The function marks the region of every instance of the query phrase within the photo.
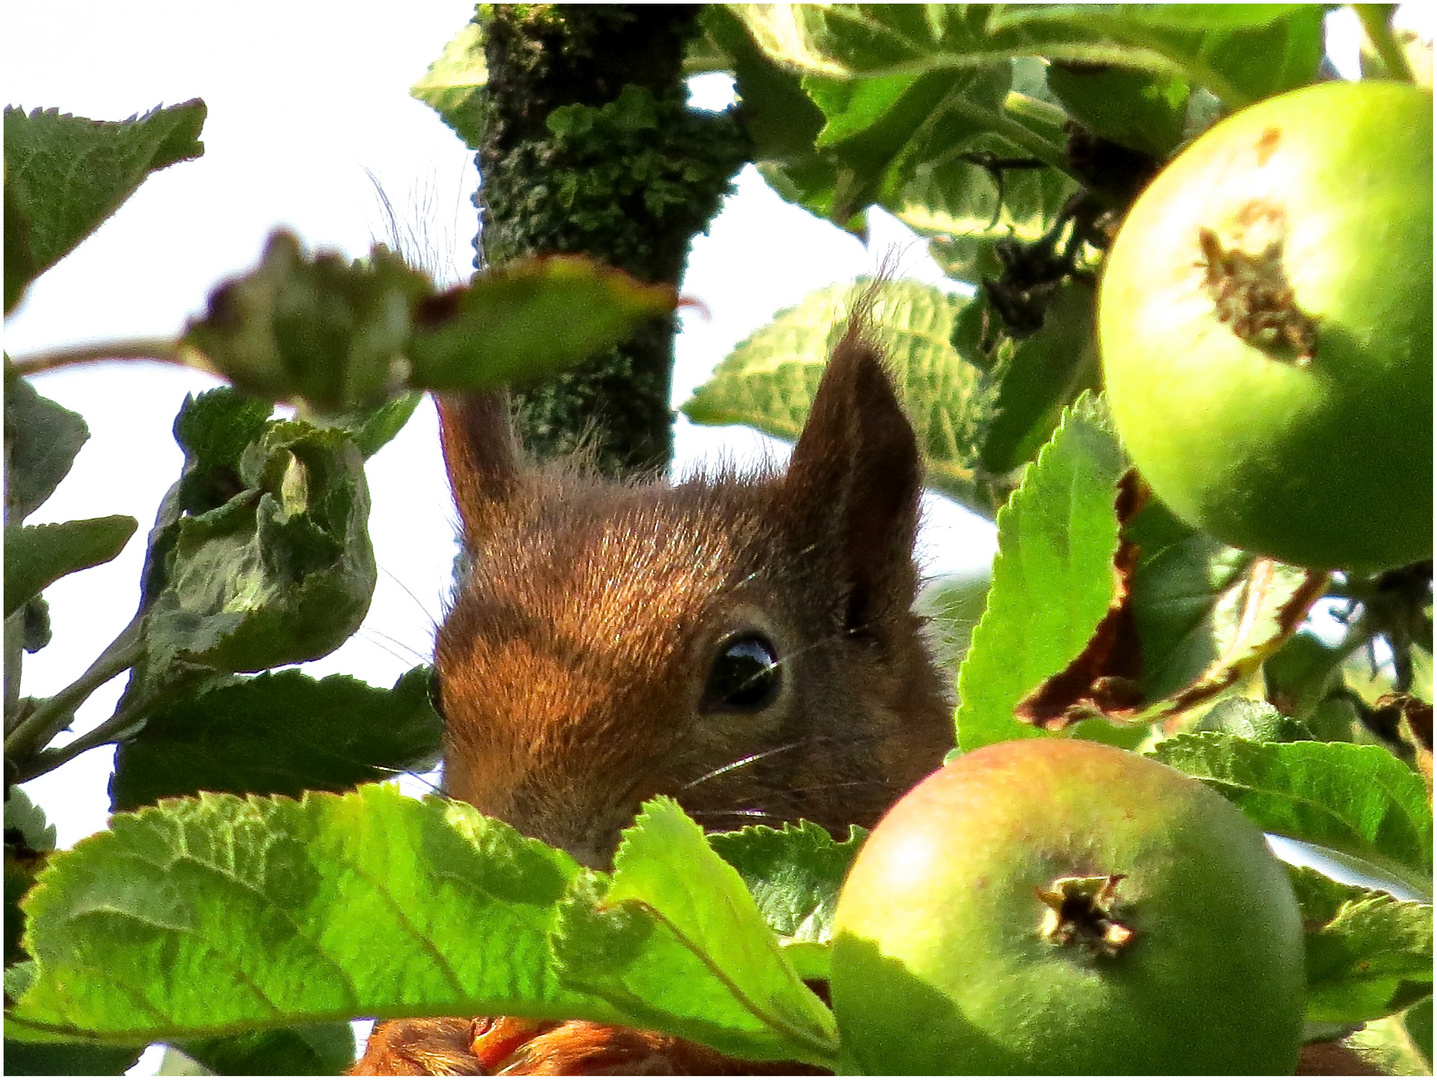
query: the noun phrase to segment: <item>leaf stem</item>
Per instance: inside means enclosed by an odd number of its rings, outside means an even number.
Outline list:
[[[5,736],[4,753],[6,760],[17,767],[19,781],[31,779],[55,767],[59,761],[36,768],[43,761],[48,762],[59,754],[65,754],[64,761],[82,751],[69,752],[81,739],[48,756],[36,751],[44,747],[70,723],[74,712],[95,690],[134,665],[142,654],[141,624],[144,616],[138,614],[79,678],[55,695],[43,701]],[[109,727],[113,718],[101,727]]]
[[[1390,17],[1395,5],[1375,4],[1353,4],[1351,7],[1361,24],[1365,36],[1377,58],[1390,76],[1410,83],[1415,81],[1413,72],[1405,54],[1391,28]]]
[[[149,360],[181,366],[190,366],[209,370],[197,362],[202,354],[173,338],[140,338],[63,347],[6,360],[6,374],[30,376],[66,367],[109,360]]]
[[[22,783],[51,771],[95,747],[120,740],[146,710],[132,705],[120,707],[110,718],[90,731],[62,747],[48,748],[34,755],[27,764],[19,768],[16,782]]]
[[[18,715],[21,701],[20,680],[24,651],[24,629],[25,607],[3,620],[3,714],[7,735],[13,719]]]

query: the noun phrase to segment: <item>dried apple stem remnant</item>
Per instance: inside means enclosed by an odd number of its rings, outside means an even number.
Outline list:
[[[1218,319],[1228,325],[1240,339],[1266,349],[1283,343],[1293,351],[1293,362],[1300,366],[1309,365],[1316,355],[1317,331],[1316,321],[1298,307],[1283,265],[1283,239],[1273,239],[1256,256],[1238,247],[1225,249],[1215,231],[1199,227],[1198,242],[1205,271],[1203,284],[1213,302]]]
[[[1101,957],[1116,957],[1132,940],[1136,933],[1117,919],[1117,885],[1127,875],[1116,874],[1096,877],[1067,877],[1055,879],[1047,888],[1035,887],[1035,894],[1046,906],[1039,932],[1043,939],[1055,945],[1076,944]]]

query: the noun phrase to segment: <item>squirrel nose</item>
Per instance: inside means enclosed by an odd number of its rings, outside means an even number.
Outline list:
[[[564,848],[572,857],[582,865],[591,869],[603,871],[608,871],[612,869],[612,860],[617,844],[596,845],[590,842]]]
[[[622,829],[632,823],[635,811],[594,799],[592,793],[541,786],[532,787],[526,782],[516,794],[505,820],[525,835],[564,851],[586,868],[603,871],[610,870]]]

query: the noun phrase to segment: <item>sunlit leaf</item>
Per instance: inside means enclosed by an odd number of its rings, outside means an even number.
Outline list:
[[[1308,868],[1288,867],[1304,915],[1309,1021],[1350,1024],[1379,1019],[1431,994],[1433,963],[1433,910],[1430,904],[1397,900],[1387,893],[1338,883]]]
[[[959,674],[958,745],[966,751],[991,742],[1040,734],[1039,728],[1016,721],[1013,712],[1023,697],[1082,653],[1114,600],[1113,557],[1118,545],[1117,480],[1125,465],[1103,410],[1090,398],[1083,398],[1066,416],[998,517],[998,548],[987,605]]]
[[[300,800],[203,794],[113,817],[112,827],[54,858],[24,902],[33,965],[7,973],[7,1036],[45,1042],[92,1038],[114,1043],[180,1043],[364,1017],[506,1015],[542,1019],[580,1019],[663,1030],[751,1058],[831,1064],[838,1050],[831,1014],[800,981],[737,873],[708,848],[699,829],[671,802],[654,802],[626,836],[611,894],[607,876],[580,869],[571,858],[461,804],[407,799],[389,787],[367,786],[346,795],[309,792]]]
[[[647,1024],[675,1030],[674,1019],[706,1044],[725,1052],[780,1060],[791,1056],[821,1064],[832,1062],[838,1046],[832,1014],[800,980],[737,872],[710,848],[701,831],[669,798],[648,802],[633,828],[627,831],[616,855],[612,886],[598,909],[570,908],[555,947],[567,978]],[[636,919],[641,912],[657,919]]]
[[[1378,746],[1320,742],[1258,743],[1214,733],[1178,735],[1160,742],[1152,752],[1158,759],[1204,781],[1235,804],[1264,831],[1324,847],[1369,864],[1397,880],[1410,883],[1417,894],[1430,896],[1433,853],[1432,813],[1422,778],[1386,750]]]
[[[411,95],[432,107],[471,150],[478,150],[482,140],[482,123],[479,113],[480,94],[488,79],[482,26],[476,21],[469,21],[456,35],[430,65],[424,76],[410,88]]]
[[[1008,490],[1004,484],[976,469],[976,424],[986,414],[979,369],[955,351],[951,341],[956,320],[969,301],[916,282],[896,281],[878,286],[870,322],[918,436],[927,469],[925,483],[990,518]],[[799,305],[779,313],[772,322],[739,344],[681,409],[694,422],[706,424],[746,423],[770,435],[791,440],[798,436],[829,355],[865,282],[850,286],[832,286],[809,295]]]

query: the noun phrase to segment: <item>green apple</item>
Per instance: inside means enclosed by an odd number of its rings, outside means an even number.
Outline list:
[[[1099,334],[1105,384],[1117,429],[1139,471],[1173,512],[1228,544],[1307,566],[1371,571],[1428,558],[1432,552],[1432,96],[1426,90],[1397,82],[1331,82],[1269,98],[1218,123],[1172,161],[1132,206],[1108,257],[1100,289]]]
[[[1104,745],[1065,738],[1035,738],[991,745],[965,754],[916,786],[879,823],[854,862],[840,894],[834,922],[831,992],[844,1052],[862,1072],[903,1074],[1292,1073],[1298,1060],[1305,996],[1301,918],[1289,880],[1259,831],[1230,804],[1199,782],[1148,758]]]

